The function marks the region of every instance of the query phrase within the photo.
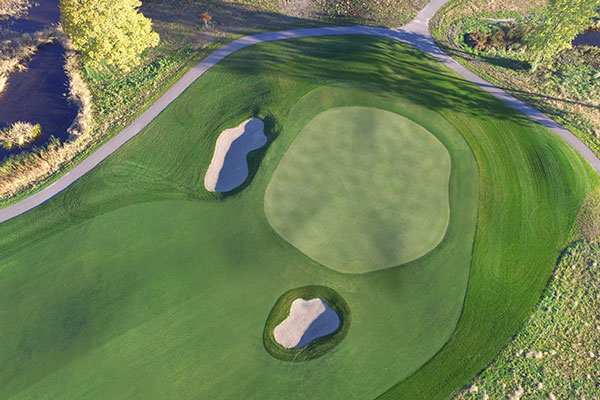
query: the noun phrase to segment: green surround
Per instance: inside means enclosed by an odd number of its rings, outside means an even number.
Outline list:
[[[566,143],[414,48],[378,37],[347,36],[314,38],[261,44],[236,52],[199,79],[142,132],[72,186],[43,205],[0,226],[0,398],[208,398],[225,397],[280,398],[373,398],[387,391],[388,398],[446,398],[488,364],[520,326],[538,300],[587,192],[598,183],[592,170]],[[447,233],[439,246],[422,258],[397,267],[361,274],[340,274],[313,261],[280,237],[266,220],[263,201],[267,185],[284,154],[299,133],[315,116],[333,107],[371,107],[394,112],[418,123],[438,138],[450,152],[452,166],[449,188],[451,212]],[[344,340],[319,358],[297,364],[271,357],[263,345],[264,324],[276,300],[289,289],[308,285],[329,286],[345,299],[352,313],[352,324]],[[222,130],[255,116],[264,119],[270,145],[249,155],[251,177],[242,188],[226,195],[210,194],[202,187],[216,139]],[[303,101],[303,96],[320,95],[318,102]]]
[[[341,295],[330,288],[323,286],[305,286],[292,289],[283,294],[275,303],[266,321],[263,336],[263,342],[266,350],[274,357],[284,361],[306,361],[317,358],[321,356],[332,349],[343,340],[350,328],[351,322],[351,311],[348,305]],[[310,300],[316,298],[320,298],[339,316],[340,324],[336,331],[328,335],[316,339],[312,341],[307,345],[300,348],[286,348],[280,345],[276,340],[273,333],[276,326],[278,325],[289,316],[292,302],[299,298]]]
[[[410,120],[392,112],[366,107],[342,107],[330,109],[318,115],[304,127],[280,162],[267,189],[265,196],[265,212],[274,229],[293,245],[318,262],[337,271],[347,273],[364,273],[403,264],[423,256],[436,247],[445,236],[450,214],[448,188],[450,173],[450,156],[443,144],[424,128]],[[319,101],[315,96],[309,96],[302,101]]]

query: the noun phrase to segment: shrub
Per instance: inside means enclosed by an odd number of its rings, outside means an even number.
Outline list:
[[[0,145],[6,149],[10,150],[14,148],[21,148],[30,144],[36,140],[41,136],[42,130],[40,124],[33,125],[33,124],[19,121],[0,131]]]
[[[0,0],[0,20],[7,19],[10,17],[14,18],[18,18],[25,14],[30,6],[29,0]]]
[[[470,47],[477,51],[494,50],[516,50],[524,47],[524,40],[526,36],[532,29],[529,25],[521,23],[517,23],[506,26],[491,25],[479,26],[475,26],[469,29],[464,35],[464,42]]]

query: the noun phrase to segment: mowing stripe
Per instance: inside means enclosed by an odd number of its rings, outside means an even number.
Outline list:
[[[454,60],[440,49],[432,38],[428,25],[430,18],[445,4],[451,0],[433,0],[420,12],[412,22],[400,28],[393,29],[376,27],[357,26],[309,28],[262,33],[246,36],[229,43],[214,52],[189,71],[139,117],[130,125],[106,143],[75,167],[49,186],[15,204],[0,210],[0,223],[7,221],[38,206],[64,190],[122,146],[141,131],[193,83],[198,78],[219,62],[236,51],[258,43],[280,40],[320,36],[341,35],[354,35],[358,34],[378,36],[395,40],[411,45],[427,53],[453,70],[463,77],[557,134],[567,142],[587,160],[596,171],[600,174],[600,159],[576,136],[564,127],[538,110],[512,96],[478,76]]]

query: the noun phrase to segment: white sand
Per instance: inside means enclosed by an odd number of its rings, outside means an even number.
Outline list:
[[[234,189],[244,183],[248,176],[248,167],[246,158],[248,153],[265,145],[267,141],[264,131],[264,124],[262,120],[255,118],[244,122],[237,127],[223,131],[216,141],[215,151],[207,172],[205,178],[205,185],[206,189],[212,192],[226,192]]]
[[[339,326],[340,322],[339,317],[336,312],[329,307],[322,299],[318,298],[310,300],[305,300],[300,298],[293,301],[291,307],[289,316],[274,329],[274,337],[278,343],[287,348],[297,348],[302,347],[308,344],[313,340],[334,332]]]

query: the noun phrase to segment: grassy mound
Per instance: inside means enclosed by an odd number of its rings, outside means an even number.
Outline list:
[[[38,208],[0,226],[0,398],[127,398],[306,397],[373,398],[393,386],[390,398],[445,398],[485,367],[513,335],[537,302],[592,183],[590,169],[567,144],[413,48],[381,38],[349,36],[302,39],[257,45],[230,56],[197,81],[139,135],[72,186]],[[394,112],[415,121],[437,137],[449,151],[452,163],[449,192],[451,211],[446,237],[434,251],[413,262],[367,274],[341,274],[319,265],[293,247],[274,231],[264,215],[264,193],[276,167],[300,131],[317,115],[330,108],[347,106],[373,107]],[[277,299],[289,289],[308,285],[328,286],[344,297],[352,313],[352,326],[344,339],[331,351],[309,362],[289,363],[273,358],[263,347],[264,322]],[[212,194],[204,189],[203,179],[220,132],[254,116],[263,119],[270,146],[249,155],[250,177],[245,187],[226,195]],[[308,104],[300,101],[305,94],[322,92],[321,101]]]
[[[397,114],[373,108],[355,107],[342,107],[328,110],[318,115],[304,128],[280,162],[267,189],[265,197],[265,212],[274,229],[297,248],[315,260],[339,272],[362,273],[399,265],[423,256],[437,246],[444,236],[449,220],[448,184],[450,173],[450,155],[441,142],[419,125]],[[314,95],[302,101],[318,101]]]
[[[282,295],[276,302],[268,316],[265,326],[263,336],[263,341],[265,348],[270,354],[279,359],[287,361],[304,361],[320,357],[333,348],[344,339],[350,326],[351,318],[351,312],[348,305],[339,293],[325,286],[305,286],[290,290]],[[286,348],[278,343],[274,336],[274,329],[278,325],[289,315],[292,302],[299,298],[307,300],[319,298],[326,302],[329,307],[337,314],[340,320],[340,324],[337,330],[330,334],[314,340],[307,345],[299,348]]]

